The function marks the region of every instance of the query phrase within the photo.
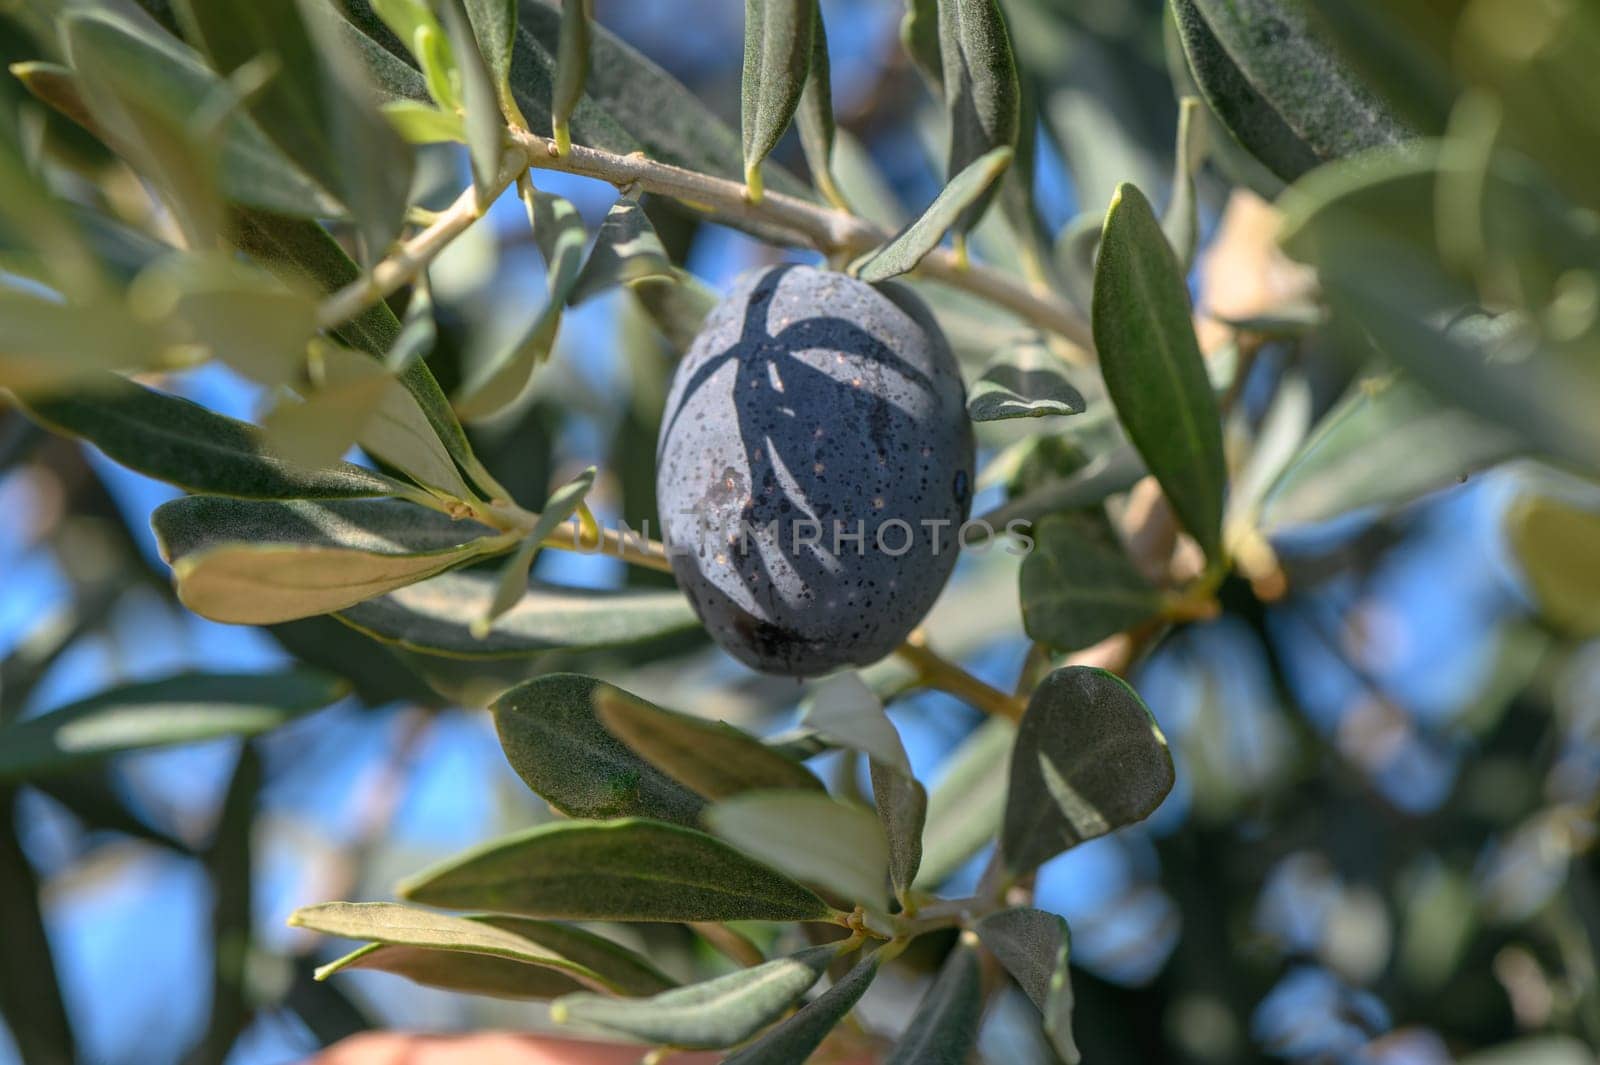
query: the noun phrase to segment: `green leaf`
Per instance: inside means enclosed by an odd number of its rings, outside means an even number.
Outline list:
[[[314,469],[298,468],[269,453],[256,427],[222,416],[187,400],[109,376],[71,395],[30,400],[26,409],[30,416],[55,432],[76,436],[93,444],[114,461],[145,475],[200,493],[259,499],[321,499],[375,497],[404,492],[403,486],[379,474],[345,463]]]
[[[1144,464],[1132,447],[1119,445],[1097,455],[1086,464],[1067,475],[1029,489],[982,517],[998,530],[1014,522],[1033,523],[1050,514],[1076,510],[1101,504],[1112,495],[1129,489],[1147,473]]]
[[[508,762],[528,786],[555,809],[569,817],[595,819],[634,816],[696,827],[705,801],[617,740],[601,723],[594,710],[594,693],[603,683],[591,677],[558,672],[533,679],[506,692],[491,705],[500,742]]]
[[[889,856],[884,830],[876,817],[864,807],[815,792],[779,791],[751,792],[717,802],[702,813],[702,821],[717,835],[752,856],[796,878],[817,885],[852,902],[880,911],[884,910]]]
[[[973,933],[965,932],[947,957],[933,985],[923,997],[904,1032],[884,1061],[884,1065],[964,1065],[975,1045],[982,1016],[981,973]]]
[[[621,198],[611,207],[597,235],[594,247],[567,296],[567,306],[575,306],[617,285],[629,285],[644,279],[669,279],[674,276],[672,266],[660,239],[636,198]]]
[[[996,0],[938,0],[938,25],[945,106],[951,122],[947,175],[952,184],[979,160],[993,158],[996,149],[1016,147],[1019,129],[1021,97],[1017,71],[1004,18]],[[965,203],[953,224],[957,233],[964,234],[976,224],[988,201],[988,180],[972,199]],[[1003,168],[1012,158],[1008,152],[999,166]]]
[[[416,334],[425,334],[431,347],[432,321],[421,327],[408,316],[408,333],[402,333],[387,361],[403,363],[398,378],[392,365],[381,364],[345,348],[329,347],[323,369],[325,384],[329,389],[373,390],[376,394],[354,439],[369,454],[387,465],[397,468],[421,484],[459,500],[472,500],[476,495],[466,483],[448,449],[413,392],[405,387],[403,376],[419,357],[406,355],[406,344],[423,341]]]
[[[171,254],[140,272],[135,284],[141,305],[181,329],[187,341],[208,349],[211,355],[246,377],[272,388],[297,381],[305,366],[307,345],[317,332],[315,300],[301,288],[285,286],[270,275],[225,256]]]
[[[1186,95],[1180,101],[1171,198],[1162,219],[1162,227],[1177,256],[1180,265],[1186,272],[1193,264],[1199,238],[1199,211],[1197,199],[1196,179],[1206,153],[1206,123],[1200,100]]]
[[[814,184],[827,202],[842,210],[849,210],[848,204],[837,185],[833,175],[833,155],[836,136],[836,126],[831,93],[831,75],[825,28],[819,5],[813,0],[809,0],[814,24],[811,33],[811,49],[808,72],[795,116],[796,127]]]
[[[344,609],[339,614],[340,619],[372,637],[416,651],[462,659],[492,659],[526,657],[546,652],[634,646],[685,635],[701,627],[686,598],[677,590],[591,589],[532,582],[523,597],[480,639],[472,633],[472,623],[482,617],[497,589],[493,573],[467,571],[443,574]]]
[[[77,48],[92,47],[93,53],[84,55],[85,62],[110,64],[147,87],[146,100],[160,106],[174,126],[181,126],[210,103],[229,98],[229,90],[194,52],[151,26],[110,15],[86,15],[69,19],[68,27]],[[341,210],[325,191],[296,167],[248,116],[235,112],[222,119],[218,176],[223,192],[234,202],[296,216],[337,217]]]
[[[878,973],[881,958],[875,953],[860,961],[824,993],[775,1026],[754,1042],[736,1051],[724,1060],[724,1065],[791,1065],[808,1060],[829,1034],[841,1023],[863,996]]]
[[[74,304],[9,288],[0,291],[0,386],[22,394],[56,394],[81,387],[86,379],[104,378],[107,371],[158,368],[167,362],[165,339],[157,328],[139,318],[120,302],[105,298],[92,305]]]
[[[801,706],[801,725],[814,731],[827,741],[865,753],[875,760],[906,774],[912,771],[899,733],[884,711],[883,702],[861,679],[857,672],[847,671],[814,682]]]
[[[834,946],[821,946],[685,987],[673,989],[647,999],[619,1000],[583,992],[565,997],[551,1005],[551,1019],[559,1024],[576,1024],[646,1043],[693,1049],[729,1047],[748,1039],[780,1016],[804,996],[838,952]]]
[[[398,99],[383,103],[381,110],[405,141],[415,144],[466,142],[465,126],[459,114],[445,111],[431,104],[405,99]]]
[[[455,406],[462,417],[473,421],[491,418],[520,399],[536,369],[547,360],[555,341],[563,309],[578,280],[587,236],[580,214],[566,198],[534,190],[530,182],[520,182],[519,187],[535,240],[546,263],[547,301],[525,334],[475,371]]]
[[[584,92],[589,69],[591,49],[591,0],[563,0],[553,88],[551,94],[551,128],[560,154],[565,154],[570,145],[569,121]]]
[[[1105,222],[1095,274],[1092,322],[1104,382],[1122,425],[1162,487],[1178,517],[1211,560],[1220,558],[1222,498],[1226,474],[1217,406],[1191,321],[1191,310],[1182,271],[1146,199],[1134,186],[1122,185],[1112,202]]]
[[[923,853],[923,837],[929,801],[925,787],[908,772],[872,759],[869,766],[874,802],[887,841],[889,878],[896,896],[903,904],[918,875]]]
[[[515,101],[510,84],[512,64],[517,33],[517,0],[464,0],[467,14],[492,80],[500,109],[507,120],[525,128],[526,124]]]
[[[937,0],[905,0],[905,10],[899,28],[899,35],[904,50],[922,75],[935,90],[942,91],[943,67],[940,45],[940,30]]]
[[[1504,520],[1507,537],[1534,603],[1543,617],[1557,628],[1576,637],[1587,638],[1600,632],[1600,529],[1600,515],[1560,499],[1539,495],[1525,495],[1509,506]]]
[[[319,340],[312,347],[310,369],[313,384],[300,386],[299,395],[282,392],[276,404],[262,417],[261,426],[269,448],[294,464],[316,466],[335,461],[352,446],[378,411],[388,386],[394,382],[381,365],[360,354]]]
[[[1407,138],[1409,131],[1347,65],[1304,5],[1276,3],[1271,0],[1172,0],[1179,33],[1195,79],[1213,110],[1242,145],[1284,180],[1293,180],[1322,162],[1340,159],[1365,149],[1396,144]]]
[[[469,155],[480,202],[487,204],[493,196],[495,183],[500,171],[505,132],[505,120],[501,112],[499,94],[462,0],[439,0],[438,6],[446,33],[452,47],[461,83]]]
[[[1322,521],[1359,508],[1406,503],[1430,491],[1466,480],[1468,474],[1513,456],[1523,449],[1516,436],[1465,412],[1445,406],[1415,382],[1399,377],[1359,380],[1344,399],[1327,413],[1269,488],[1262,503],[1260,525],[1267,530]]]
[[[1066,377],[1062,363],[1037,336],[1007,348],[987,366],[970,390],[967,405],[968,415],[976,422],[1083,413],[1086,408],[1085,399]]]
[[[1118,544],[1085,534],[1080,524],[1068,515],[1052,515],[1041,520],[1034,528],[1035,548],[1023,561],[1019,579],[1024,626],[1029,637],[1054,649],[1068,651],[1081,650],[1157,616],[1163,606],[1161,593],[1149,584]]]
[[[545,539],[579,510],[593,485],[598,468],[590,466],[578,476],[556,490],[546,501],[533,528],[501,569],[494,597],[475,629],[475,635],[487,636],[493,622],[515,606],[528,591],[530,569]]]
[[[812,65],[814,36],[818,19],[817,0],[745,0],[745,25],[741,90],[741,127],[745,178],[753,200],[759,200],[762,188],[760,165],[776,146],[796,112]]]
[[[1012,758],[1001,844],[1006,867],[1016,876],[1024,875],[1061,851],[1149,816],[1170,790],[1174,781],[1173,763],[1164,736],[1140,698],[1126,682],[1104,670],[1087,667],[1067,667],[1053,671],[1035,691],[1018,729]]]
[[[752,861],[712,837],[690,829],[647,820],[627,819],[603,822],[552,823],[495,841],[431,868],[399,885],[401,896],[426,905],[457,908],[479,908],[532,916],[588,920],[657,921],[673,922],[747,920],[804,921],[829,919],[832,911],[820,898],[786,877]]]
[[[1044,1029],[1058,1055],[1066,1065],[1074,1065],[1082,1059],[1071,1033],[1073,1001],[1069,969],[1070,933],[1066,922],[1059,916],[1029,907],[1019,907],[988,914],[973,927],[982,943],[1000,962],[1042,1014]]]
[[[370,943],[318,968],[315,975],[322,980],[349,970],[381,971],[404,977],[417,984],[461,993],[515,1000],[548,1000],[583,989],[585,985],[562,971],[493,955],[379,943]]]
[[[266,502],[193,495],[157,507],[151,519],[163,559],[172,567],[180,601],[197,613],[212,620],[240,624],[266,624],[335,611],[502,549],[505,542],[491,530],[470,521],[454,521],[441,513],[408,503],[389,500],[349,500]]]
[[[984,194],[1010,163],[1014,151],[1008,147],[1000,147],[976,159],[951,180],[922,214],[882,247],[865,256],[852,267],[858,278],[868,282],[884,281],[912,270],[940,241],[946,231],[956,224],[966,210]]]
[[[0,726],[0,783],[76,771],[115,754],[138,749],[198,742],[216,738],[260,734],[334,701],[347,693],[346,684],[334,676],[310,671],[295,671],[272,674],[189,674],[111,689],[55,710]]]
[[[677,986],[677,982],[639,954],[602,936],[575,925],[502,915],[483,915],[473,919],[516,934],[540,945],[602,976],[617,993],[630,996],[653,995]]]
[[[684,354],[700,331],[706,318],[719,299],[715,293],[687,271],[674,267],[672,280],[661,278],[644,278],[629,286],[629,290],[679,357]]]
[[[665,710],[618,688],[607,686],[597,689],[593,697],[596,715],[609,731],[639,755],[703,798],[715,801],[759,789],[792,789],[820,791],[823,785],[805,767],[772,750],[744,732],[732,726]]]
[[[923,857],[913,886],[931,892],[995,837],[1003,821],[1009,760],[1016,732],[1015,726],[1002,718],[990,718],[972,732],[950,757],[929,796],[923,840]]]

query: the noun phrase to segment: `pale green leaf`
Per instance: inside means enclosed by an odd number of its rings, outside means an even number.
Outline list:
[[[824,23],[819,5],[813,0],[809,0],[814,24],[811,34],[811,50],[808,74],[795,116],[795,121],[802,147],[814,184],[825,200],[837,208],[847,210],[849,206],[837,185],[833,173],[833,154],[837,131],[832,101],[830,63]]]
[[[889,857],[884,828],[868,809],[815,792],[751,792],[717,802],[702,813],[702,820],[716,834],[747,853],[796,878],[822,887],[848,900],[880,911],[884,909]]]
[[[629,285],[645,279],[669,279],[674,277],[673,269],[658,235],[636,198],[621,198],[611,207],[597,235],[595,244],[567,296],[567,306],[575,306],[618,285]]]
[[[486,204],[490,198],[501,167],[501,159],[505,138],[505,120],[501,112],[499,94],[462,0],[438,0],[446,35],[451,43],[460,80],[468,148],[475,182],[480,200]]]
[[[1540,613],[1554,626],[1576,637],[1587,638],[1600,632],[1600,513],[1549,496],[1526,495],[1509,506],[1504,520],[1507,537],[1526,582],[1527,590]]]
[[[1180,100],[1171,198],[1162,219],[1162,227],[1183,269],[1187,271],[1193,264],[1199,238],[1199,212],[1196,183],[1197,175],[1206,154],[1205,120],[1200,99],[1186,95]]]
[[[431,104],[407,99],[398,99],[385,102],[380,109],[404,139],[413,144],[466,142],[465,127],[460,115],[445,111]]]
[[[950,122],[950,140],[946,176],[951,183],[981,159],[993,157],[998,148],[1014,149],[1018,139],[1021,109],[1021,91],[1005,19],[996,0],[938,0],[938,29],[945,106]],[[976,224],[988,201],[991,182],[987,181],[961,208],[952,224],[958,233],[965,233]],[[1011,154],[1007,153],[1000,167],[1010,162]]]
[[[989,421],[1082,413],[1086,408],[1084,397],[1068,380],[1062,363],[1038,337],[1031,337],[1004,350],[985,368],[970,390],[967,405],[968,415],[975,421]]]
[[[867,282],[884,281],[911,270],[938,245],[946,231],[956,224],[966,210],[985,193],[1010,163],[1014,151],[1009,147],[999,147],[977,158],[951,180],[924,212],[884,246],[864,256],[853,268],[858,277]]]
[[[1024,626],[1030,638],[1058,650],[1080,650],[1151,619],[1162,609],[1162,595],[1143,576],[1119,545],[1088,534],[1069,515],[1053,515],[1038,522],[1034,529],[1035,549],[1023,560],[1019,580]]]
[[[813,730],[827,741],[865,753],[875,760],[906,774],[910,774],[910,765],[898,731],[885,713],[882,700],[864,683],[857,672],[847,671],[814,682],[801,706],[801,725]]]
[[[557,490],[546,500],[532,529],[501,569],[495,594],[474,633],[480,637],[487,636],[493,622],[515,606],[528,591],[529,573],[544,540],[577,512],[593,485],[598,468],[591,466]]]
[[[880,957],[875,953],[860,961],[824,993],[775,1026],[752,1043],[739,1049],[724,1060],[724,1065],[789,1065],[807,1060],[826,1038],[848,1015],[870,986],[880,967]]]
[[[760,198],[760,163],[772,151],[788,127],[799,104],[812,65],[814,33],[818,22],[817,0],[746,0],[741,93],[741,122],[744,170],[754,198]]]
[[[591,49],[591,0],[563,0],[553,87],[551,91],[551,127],[560,152],[565,153],[570,142],[569,120],[584,94],[589,69]]]

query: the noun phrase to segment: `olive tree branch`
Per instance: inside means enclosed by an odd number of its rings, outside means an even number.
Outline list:
[[[1018,722],[1026,708],[1026,699],[1009,695],[987,684],[929,648],[922,630],[914,630],[894,653],[907,660],[917,671],[919,684],[956,696],[988,714],[1002,717]]]

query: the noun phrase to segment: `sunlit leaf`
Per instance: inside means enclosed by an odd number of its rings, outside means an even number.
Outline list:
[[[431,906],[486,909],[538,917],[632,921],[823,920],[832,912],[816,895],[784,876],[758,864],[711,837],[691,829],[646,820],[628,819],[603,822],[550,823],[485,845],[422,872],[399,886],[401,896]]]
[[[107,299],[89,307],[8,288],[0,291],[0,386],[21,394],[54,393],[105,380],[107,370],[143,369],[161,365],[165,361],[163,332],[130,312],[123,304]]]
[[[751,736],[730,725],[665,710],[620,689],[608,686],[595,690],[595,712],[606,728],[636,753],[703,798],[717,800],[760,789],[796,789],[820,792],[821,784],[806,768],[771,750]]]
[[[557,969],[488,954],[371,942],[318,968],[317,977],[325,980],[339,973],[352,970],[381,971],[404,977],[416,984],[460,993],[515,1000],[548,1000],[583,989],[586,985]]]
[[[759,199],[761,188],[760,165],[786,131],[799,103],[812,64],[814,33],[818,23],[817,0],[746,0],[741,91],[741,120],[744,172],[753,198]]]
[[[0,781],[27,780],[47,775],[71,772],[126,751],[262,733],[339,699],[347,691],[345,683],[330,675],[305,670],[263,674],[189,674],[109,689],[86,699],[0,727]]]
[[[577,512],[593,485],[597,470],[592,465],[574,479],[554,491],[545,502],[533,527],[518,548],[502,567],[494,596],[486,612],[480,619],[479,634],[486,636],[493,622],[515,606],[528,591],[529,572],[543,541]]]
[[[1066,377],[1062,363],[1037,337],[1008,348],[986,367],[969,392],[967,412],[974,421],[989,421],[1082,413],[1086,408],[1084,398]]]
[[[598,819],[635,815],[696,827],[704,800],[630,749],[603,727],[593,708],[594,692],[603,685],[595,678],[558,672],[533,679],[506,692],[492,706],[501,746],[508,762],[530,788],[558,811],[571,817]]]
[[[1102,374],[1119,419],[1163,489],[1176,514],[1211,559],[1218,558],[1224,485],[1226,476],[1217,406],[1191,320],[1191,309],[1182,271],[1144,195],[1131,185],[1122,185],[1106,217],[1095,274],[1092,321]]]
[[[830,64],[824,23],[819,5],[813,0],[809,0],[814,24],[811,34],[811,50],[808,73],[795,116],[796,127],[814,184],[830,204],[841,209],[850,209],[835,181],[833,174],[833,153],[837,133],[832,101]]]
[[[595,244],[567,296],[567,305],[575,306],[615,286],[631,284],[646,279],[669,279],[673,277],[673,269],[659,238],[637,199],[623,198],[612,205],[596,237]]]
[[[517,30],[517,0],[465,0],[465,8],[493,83],[498,101],[506,119],[525,126],[511,89],[511,73]]]
[[[480,200],[487,204],[500,171],[506,123],[501,113],[499,93],[462,0],[439,0],[437,5],[445,31],[451,43],[461,84],[469,155]],[[503,59],[509,65],[509,55]]]
[[[884,908],[889,856],[885,833],[878,819],[868,809],[815,792],[751,792],[717,802],[702,813],[702,820],[715,833],[744,852],[796,878],[817,885],[848,900],[880,910]]]
[[[408,503],[388,500],[351,500],[263,502],[194,495],[161,505],[151,518],[163,559],[172,567],[179,599],[193,611],[213,620],[241,624],[266,624],[335,611],[438,573],[505,547],[492,531],[471,521],[454,521],[441,513]]]
[[[1197,98],[1186,96],[1179,101],[1179,116],[1171,198],[1162,219],[1162,227],[1178,258],[1180,264],[1186,271],[1193,263],[1199,238],[1199,209],[1197,197],[1196,178],[1206,153],[1205,120],[1201,102]]]
[[[855,671],[847,671],[814,682],[802,704],[801,723],[831,742],[863,752],[873,759],[904,773],[910,773],[910,765],[898,731],[885,713],[882,700],[864,683]]]
[[[570,144],[569,121],[584,93],[590,62],[591,46],[591,0],[563,0],[553,88],[551,94],[551,128],[559,150],[563,155]]]
[[[1034,529],[1035,549],[1023,560],[1019,582],[1025,630],[1031,638],[1057,650],[1079,650],[1152,619],[1162,607],[1162,594],[1146,580],[1119,545],[1090,535],[1070,516],[1049,516],[1037,523]]]
[[[458,114],[447,112],[431,104],[412,100],[400,99],[386,102],[380,109],[404,139],[415,144],[450,142],[465,143],[466,135],[464,123]]]
[[[993,913],[982,918],[974,927],[982,943],[998,959],[1022,990],[1041,1012],[1045,1032],[1063,1063],[1073,1065],[1081,1059],[1071,1032],[1073,1000],[1069,969],[1070,935],[1066,922],[1057,915],[1028,907],[1018,907]]]
[[[950,181],[923,213],[885,245],[862,258],[854,268],[858,277],[867,282],[882,281],[910,271],[938,244],[947,230],[954,226],[965,211],[985,193],[1010,163],[1013,153],[1011,147],[1000,147],[976,159]]]
[[[1022,876],[1061,851],[1149,816],[1171,789],[1174,779],[1173,763],[1164,737],[1144,703],[1126,682],[1106,671],[1089,667],[1065,667],[1050,674],[1034,692],[1018,730],[1011,766],[1000,847],[1008,870]]]
[[[946,176],[953,185],[969,168],[983,159],[993,159],[997,149],[1016,147],[1022,106],[1017,70],[1006,25],[997,0],[940,0],[937,6],[942,79],[946,109],[950,122],[950,140]],[[990,181],[986,181],[960,209],[951,225],[960,234],[974,227],[988,201]],[[1012,160],[1009,152],[998,165],[1002,168]]]

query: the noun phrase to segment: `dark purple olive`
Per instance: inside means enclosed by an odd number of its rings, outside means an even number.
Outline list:
[[[672,380],[658,446],[657,491],[663,530],[677,579],[715,640],[743,663],[771,673],[805,677],[878,660],[898,646],[936,600],[956,560],[958,528],[967,518],[973,483],[973,444],[959,369],[928,308],[908,290],[892,284],[872,286],[835,272],[787,264],[745,274],[710,314]]]

